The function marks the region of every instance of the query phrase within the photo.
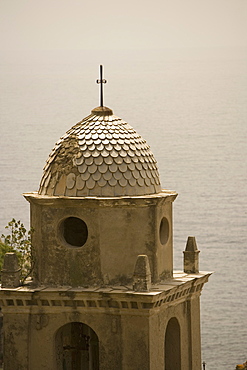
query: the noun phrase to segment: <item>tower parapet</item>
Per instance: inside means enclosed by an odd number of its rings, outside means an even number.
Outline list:
[[[184,272],[189,274],[192,273],[198,273],[199,271],[199,254],[200,252],[197,247],[196,238],[193,236],[189,236],[187,240],[186,248],[184,252]]]
[[[3,267],[1,271],[1,287],[4,288],[15,288],[19,286],[20,286],[20,273],[21,269],[19,265],[17,256],[14,252],[10,252],[5,254],[3,263]]]
[[[141,292],[142,291],[149,291],[151,287],[151,273],[150,269],[149,262],[147,255],[140,255],[137,257],[133,278],[133,290]]]

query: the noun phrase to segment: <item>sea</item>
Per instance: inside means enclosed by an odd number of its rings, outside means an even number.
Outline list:
[[[206,370],[234,370],[237,365],[247,360],[247,147],[247,49],[238,47],[220,48],[191,48],[140,50],[106,50],[102,47],[97,50],[65,50],[9,51],[2,54],[0,62],[0,208],[0,233],[7,233],[5,226],[13,217],[29,227],[29,205],[21,193],[37,191],[45,162],[56,141],[73,125],[89,114],[91,110],[99,105],[99,87],[96,82],[99,77],[99,65],[103,63],[106,82],[104,86],[104,105],[110,107],[116,115],[127,121],[140,134],[147,140],[157,161],[163,189],[176,190],[179,194],[174,203],[174,269],[182,270],[183,254],[188,236],[195,236],[200,254],[200,270],[213,272],[201,295],[201,325],[202,357]]]

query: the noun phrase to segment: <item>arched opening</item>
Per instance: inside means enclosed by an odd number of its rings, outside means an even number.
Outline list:
[[[166,330],[165,339],[165,370],[181,370],[181,347],[180,330],[180,326],[177,319],[175,318],[171,318],[168,323]]]
[[[57,370],[99,370],[99,343],[97,335],[88,325],[78,322],[73,322],[67,324],[63,326],[57,331],[55,339]]]

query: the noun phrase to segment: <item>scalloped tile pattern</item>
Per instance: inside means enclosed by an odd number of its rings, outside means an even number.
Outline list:
[[[43,176],[41,180],[39,191],[39,195],[80,197],[87,196],[111,197],[112,196],[132,196],[145,195],[159,193],[161,189],[158,171],[157,167],[157,163],[146,141],[127,123],[120,118],[114,115],[110,109],[105,107],[94,108],[91,115],[90,115],[74,126],[56,143],[54,148],[50,154],[45,166]]]

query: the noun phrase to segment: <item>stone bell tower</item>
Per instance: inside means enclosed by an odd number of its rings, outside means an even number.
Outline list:
[[[10,271],[4,271],[5,282],[0,291],[0,299],[4,320],[4,362],[6,370],[20,369],[31,370],[82,370],[197,370],[201,368],[200,324],[200,308],[199,299],[202,288],[211,273],[198,271],[198,252],[194,238],[189,238],[184,255],[184,272],[173,272],[173,235],[172,205],[177,196],[176,192],[161,189],[156,160],[147,143],[129,124],[113,114],[112,110],[104,106],[102,98],[101,106],[92,110],[91,114],[68,130],[57,142],[48,158],[38,192],[23,194],[30,204],[33,233],[33,251],[35,255],[35,262],[32,285],[18,286]]]

